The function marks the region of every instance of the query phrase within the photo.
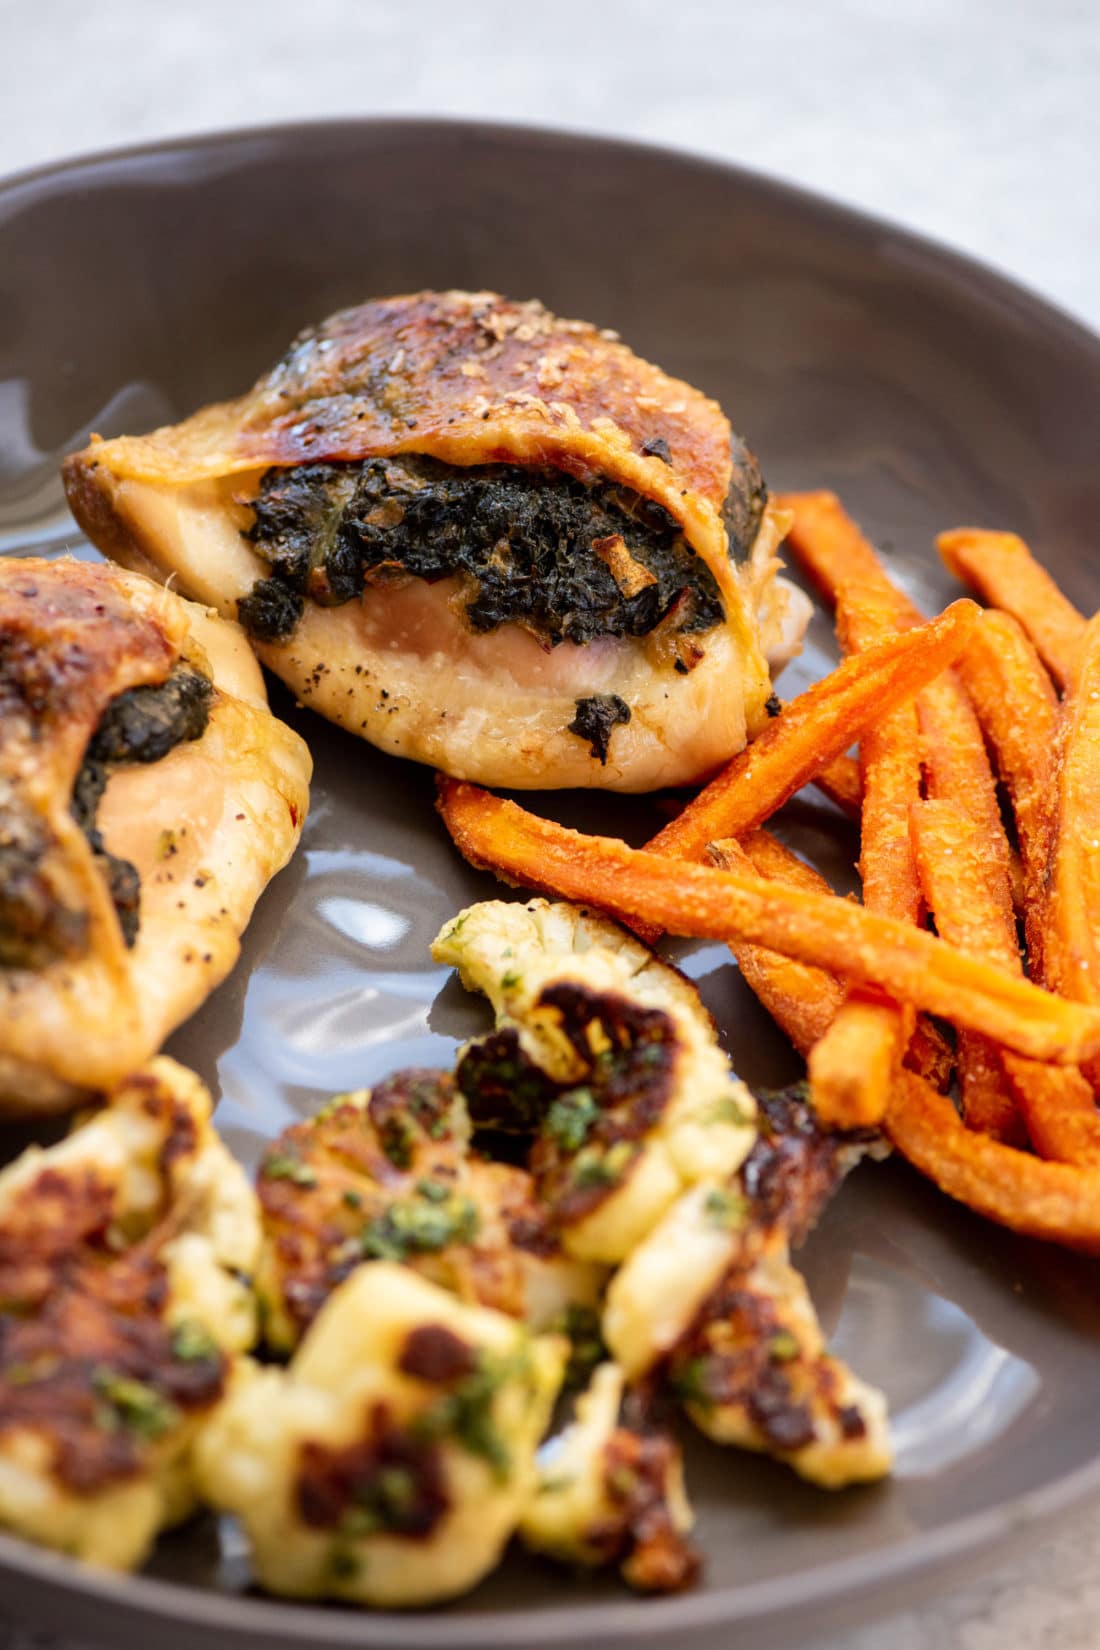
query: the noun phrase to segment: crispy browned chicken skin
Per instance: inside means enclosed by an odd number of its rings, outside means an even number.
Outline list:
[[[517,786],[593,785],[634,791],[696,779],[742,746],[762,723],[771,686],[765,655],[789,655],[806,615],[773,578],[782,522],[771,508],[757,467],[715,402],[637,357],[613,334],[492,293],[425,292],[362,304],[303,334],[249,394],[149,435],[93,443],[65,463],[65,483],[75,516],[96,544],[125,565],[179,580],[183,589],[245,623],[260,657],[316,709],[378,745],[464,777]]]
[[[157,1051],[168,1032],[199,1004],[231,968],[256,898],[298,841],[308,804],[309,755],[301,739],[269,713],[259,670],[238,628],[138,576],[88,562],[0,559],[0,1111],[62,1109],[117,1081]]]

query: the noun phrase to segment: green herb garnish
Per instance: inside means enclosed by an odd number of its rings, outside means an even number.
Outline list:
[[[220,1357],[220,1350],[218,1344],[206,1328],[195,1320],[185,1320],[176,1327],[173,1337],[172,1346],[173,1353],[177,1358],[188,1362],[213,1359]]]
[[[92,1383],[103,1402],[97,1409],[97,1421],[108,1431],[120,1426],[146,1440],[155,1441],[180,1422],[182,1418],[180,1410],[148,1384],[103,1366],[93,1372]]]
[[[585,1087],[569,1091],[553,1101],[546,1114],[542,1130],[566,1153],[575,1153],[583,1145],[600,1114],[600,1108],[591,1090]]]
[[[798,1358],[801,1354],[801,1346],[796,1336],[788,1329],[781,1329],[771,1337],[768,1347],[769,1355],[773,1361],[788,1362]]]
[[[747,1216],[748,1209],[747,1200],[741,1192],[726,1187],[714,1187],[707,1193],[703,1206],[704,1215],[710,1224],[728,1230],[734,1230],[743,1225]]]
[[[286,1180],[302,1187],[311,1187],[317,1185],[317,1176],[313,1168],[289,1151],[276,1151],[269,1154],[264,1160],[261,1167],[261,1178],[273,1180]]]

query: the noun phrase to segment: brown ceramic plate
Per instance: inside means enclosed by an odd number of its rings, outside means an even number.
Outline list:
[[[918,599],[937,607],[951,593],[930,549],[934,530],[963,520],[1014,527],[1029,537],[1081,607],[1100,604],[1100,572],[1087,559],[1100,509],[1095,435],[1100,404],[1100,342],[995,275],[894,229],[728,167],[621,143],[473,124],[382,121],[244,132],[85,160],[11,181],[0,192],[0,544],[13,552],[78,546],[57,479],[58,459],[95,429],[107,436],[168,421],[246,386],[302,324],[365,296],[429,286],[489,286],[618,328],[640,352],[717,396],[760,453],[773,487],[833,485],[889,552],[894,570]],[[146,1575],[111,1579],[0,1537],[4,1604],[42,1625],[137,1648],[363,1646],[440,1650],[634,1644],[792,1646],[962,1576],[1100,1487],[1100,1313],[1095,1266],[1013,1238],[951,1205],[901,1166],[859,1171],[803,1256],[836,1345],[890,1395],[899,1451],[891,1484],[830,1497],[765,1461],[690,1443],[689,1475],[708,1563],[703,1587],[682,1599],[636,1601],[609,1579],[577,1579],[513,1553],[497,1574],[456,1607],[400,1617],[283,1604],[249,1594],[234,1532],[200,1520],[165,1540]],[[427,954],[435,929],[464,902],[497,890],[458,861],[432,812],[430,777],[291,709],[275,698],[312,742],[317,762],[313,809],[300,854],[262,901],[237,972],[171,1045],[221,1093],[218,1121],[240,1155],[331,1091],[371,1081],[399,1064],[445,1062],[478,1013]],[[751,1083],[786,1080],[794,1061],[719,946],[677,948],[720,1021],[736,1064]],[[853,837],[824,803],[806,798],[789,811],[790,837],[840,876],[851,873]],[[650,828],[644,804],[557,796],[536,805],[638,839]],[[831,632],[821,618],[785,692],[827,668]]]

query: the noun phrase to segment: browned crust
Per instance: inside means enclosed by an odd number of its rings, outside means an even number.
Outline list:
[[[386,1405],[375,1402],[368,1408],[360,1436],[339,1447],[311,1440],[303,1441],[298,1453],[298,1472],[294,1488],[296,1504],[304,1523],[312,1529],[333,1531],[351,1540],[378,1532],[413,1540],[426,1540],[451,1508],[441,1448],[436,1441],[418,1437],[409,1429],[395,1424]]]
[[[115,585],[116,574],[104,567],[72,561],[51,562],[34,558],[0,560],[0,775],[32,784],[37,798],[60,791],[66,806],[87,743],[108,702],[128,688],[163,681],[179,653],[154,615],[139,611]]]
[[[225,469],[385,456],[398,451],[430,451],[436,439],[476,444],[479,462],[508,459],[510,450],[485,451],[483,427],[504,415],[517,425],[576,435],[611,420],[658,475],[667,474],[720,509],[728,490],[731,468],[729,423],[715,401],[636,356],[616,335],[579,321],[559,320],[537,301],[512,302],[495,293],[425,292],[376,300],[338,313],[296,339],[280,363],[233,407],[235,427],[224,444]],[[159,434],[147,441],[147,460],[168,455]],[[135,443],[124,440],[110,445],[138,462]],[[558,459],[567,468],[568,441],[559,448]]]
[[[172,1328],[165,1320],[169,1281],[159,1253],[176,1228],[170,1203],[174,1164],[196,1151],[195,1119],[187,1106],[152,1075],[140,1073],[130,1080],[149,1115],[163,1121],[164,1144],[160,1156],[165,1202],[154,1215],[156,1223],[133,1247],[119,1251],[119,1235],[112,1226],[116,1189],[89,1166],[44,1168],[12,1194],[0,1222],[0,1435],[29,1432],[41,1439],[57,1483],[76,1494],[89,1495],[146,1469],[157,1429],[133,1425],[112,1405],[111,1394],[118,1382],[138,1383],[167,1424],[213,1404],[223,1389],[226,1359],[212,1347],[202,1357],[180,1357]]]
[[[507,462],[558,467],[583,479],[606,475],[662,503],[682,525],[689,541],[711,568],[728,602],[739,611],[743,599],[728,563],[726,535],[719,516],[731,480],[730,424],[717,403],[635,355],[616,335],[580,321],[560,320],[535,300],[518,304],[491,292],[424,292],[376,300],[341,312],[299,336],[276,367],[237,401],[207,407],[183,423],[142,436],[98,441],[65,461],[64,478],[71,507],[82,527],[101,548],[117,542],[128,565],[134,546],[110,516],[110,488],[97,467],[123,478],[180,485],[262,467],[421,453],[458,465]]]
[[[428,1215],[441,1204],[424,1201],[421,1189],[428,1184],[441,1198],[473,1203],[477,1228],[419,1252],[414,1245],[402,1259],[418,1271],[456,1287],[463,1296],[519,1317],[525,1306],[525,1270],[521,1248],[553,1253],[544,1212],[535,1201],[530,1175],[516,1166],[486,1162],[468,1151],[464,1136],[456,1131],[454,1082],[448,1073],[416,1070],[396,1073],[375,1086],[365,1109],[349,1101],[337,1102],[313,1120],[291,1126],[273,1143],[261,1164],[257,1186],[267,1241],[275,1257],[282,1307],[298,1335],[306,1330],[332,1292],[370,1252],[362,1246],[365,1232],[378,1229],[390,1211],[415,1203]]]

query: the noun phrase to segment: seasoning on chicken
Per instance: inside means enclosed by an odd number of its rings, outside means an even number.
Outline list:
[[[696,780],[741,748],[766,720],[770,658],[778,668],[796,650],[810,610],[805,598],[774,575],[786,517],[771,505],[758,466],[715,402],[637,357],[613,334],[492,293],[448,291],[380,299],[337,314],[296,339],[283,359],[244,396],[145,436],[93,442],[65,462],[65,484],[76,519],[96,545],[122,564],[167,579],[243,624],[261,658],[315,709],[378,745],[465,778],[517,787],[594,786],[635,792]]]

